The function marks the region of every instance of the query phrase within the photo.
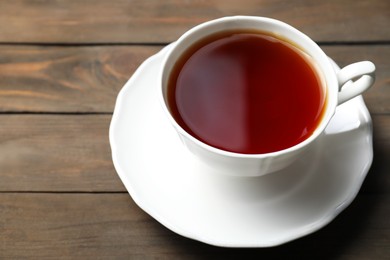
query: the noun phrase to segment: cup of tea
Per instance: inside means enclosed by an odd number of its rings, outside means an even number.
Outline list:
[[[218,167],[219,171],[230,175],[243,176],[258,176],[281,170],[297,160],[308,147],[321,136],[335,112],[337,106],[357,96],[374,84],[375,65],[368,61],[353,63],[336,72],[330,60],[318,45],[306,35],[284,22],[264,17],[234,16],[217,19],[198,25],[182,35],[167,52],[162,64],[159,88],[159,98],[166,116],[178,133],[185,146],[196,156],[211,167]]]

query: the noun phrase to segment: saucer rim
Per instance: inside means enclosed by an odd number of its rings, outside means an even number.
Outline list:
[[[229,243],[222,243],[215,239],[209,237],[205,234],[200,235],[176,226],[159,213],[154,210],[148,203],[143,203],[141,197],[140,199],[130,182],[126,177],[126,172],[121,166],[118,157],[119,151],[118,146],[115,140],[115,134],[116,124],[119,114],[123,113],[122,106],[125,94],[136,81],[145,68],[155,60],[164,55],[166,51],[173,43],[165,47],[155,54],[149,57],[139,66],[131,77],[120,91],[117,97],[114,110],[110,124],[109,131],[109,139],[113,163],[118,175],[123,183],[130,196],[137,205],[139,207],[157,221],[170,230],[184,237],[202,242],[213,246],[233,248],[263,248],[281,245],[286,243],[308,235],[317,231],[327,225],[337,217],[343,210],[349,206],[356,197],[368,173],[373,161],[373,139],[372,120],[366,105],[361,95],[354,99],[359,99],[359,112],[365,119],[368,126],[368,135],[370,136],[368,144],[369,152],[365,166],[357,176],[359,179],[355,185],[350,187],[348,195],[343,201],[332,210],[328,210],[327,214],[313,222],[309,226],[305,226],[290,234],[287,234],[281,239],[262,241],[256,241],[252,243],[239,243],[235,242]],[[336,63],[330,58],[336,69],[340,69]]]

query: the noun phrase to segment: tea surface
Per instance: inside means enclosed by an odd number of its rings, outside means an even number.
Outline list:
[[[250,33],[231,33],[220,37],[207,39],[198,44],[183,55],[172,71],[168,84],[168,101],[170,109],[176,121],[188,132],[196,138],[214,147],[233,152],[247,154],[257,154],[273,152],[291,147],[308,138],[316,128],[322,116],[325,99],[320,79],[308,55],[289,43],[270,35]]]

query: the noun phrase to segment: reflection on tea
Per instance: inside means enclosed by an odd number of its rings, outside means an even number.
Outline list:
[[[259,154],[273,152],[285,149],[295,145],[308,138],[320,123],[325,105],[326,95],[321,78],[309,56],[289,42],[271,35],[259,33],[240,31],[235,31],[211,36],[197,43],[184,53],[171,72],[168,84],[168,101],[171,112],[175,119],[181,127],[193,136],[203,142],[220,149],[233,152],[247,154]]]

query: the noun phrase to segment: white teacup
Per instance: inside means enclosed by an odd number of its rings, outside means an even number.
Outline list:
[[[299,158],[303,151],[321,135],[334,114],[337,106],[361,94],[373,85],[375,79],[374,74],[375,68],[374,64],[368,61],[357,62],[347,66],[336,73],[330,60],[317,44],[306,35],[289,25],[280,21],[263,17],[235,16],[217,19],[199,25],[191,29],[179,38],[168,51],[163,61],[161,73],[161,81],[159,86],[159,98],[165,113],[186,146],[190,151],[212,167],[218,167],[220,171],[230,175],[241,176],[259,176],[283,169]],[[277,35],[299,47],[304,52],[311,57],[324,80],[323,88],[326,93],[326,107],[322,119],[314,131],[308,138],[294,146],[279,151],[261,154],[243,154],[222,150],[209,145],[197,139],[183,129],[175,120],[171,113],[167,98],[167,87],[170,74],[175,64],[185,51],[195,43],[210,35],[229,30],[254,30]],[[343,88],[346,82],[350,82],[347,87]]]

